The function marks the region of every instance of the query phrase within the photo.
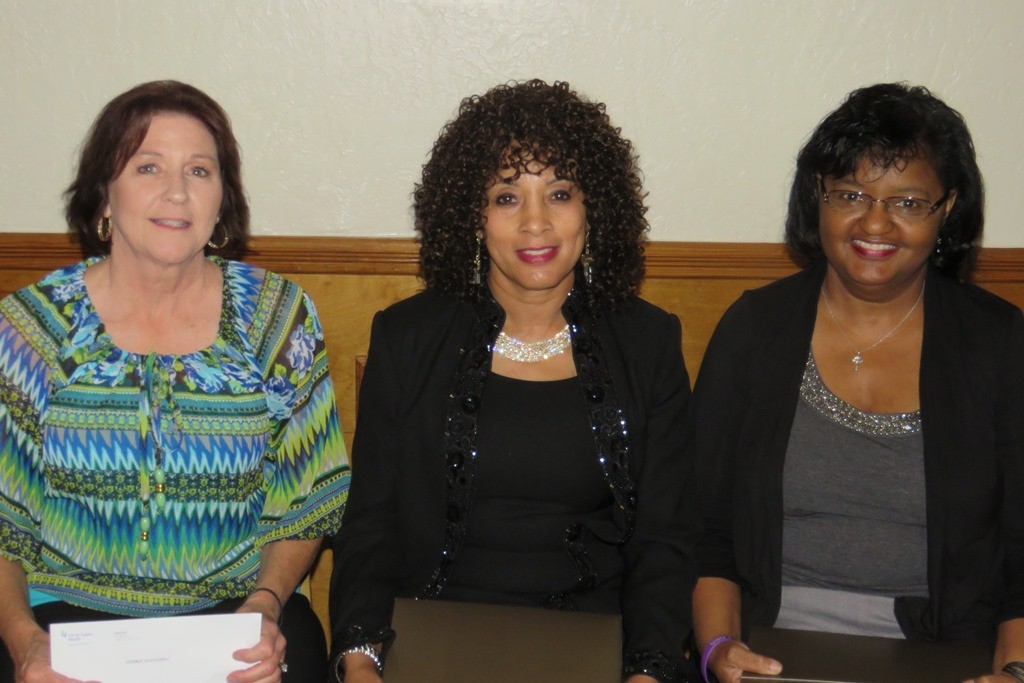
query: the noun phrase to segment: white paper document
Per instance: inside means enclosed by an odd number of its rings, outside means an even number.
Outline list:
[[[257,613],[228,614],[132,619],[51,624],[50,628],[51,644],[51,666],[57,672],[79,680],[106,683],[224,683],[229,673],[250,666],[231,658],[234,651],[251,647],[259,642],[261,618]]]

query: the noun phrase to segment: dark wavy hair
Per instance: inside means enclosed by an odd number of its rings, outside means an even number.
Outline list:
[[[810,262],[823,258],[819,229],[820,178],[845,176],[854,172],[863,160],[884,169],[900,168],[913,159],[923,159],[930,163],[946,191],[956,190],[956,202],[939,230],[940,243],[929,260],[942,273],[951,277],[966,278],[974,264],[976,241],[980,238],[983,226],[984,187],[971,137],[963,117],[924,87],[897,83],[887,83],[861,88],[850,93],[842,105],[822,120],[798,155],[796,173],[790,193],[786,226],[786,243]]]
[[[644,273],[644,246],[648,227],[641,177],[633,147],[610,122],[604,104],[585,100],[566,83],[534,80],[497,86],[482,95],[468,97],[461,102],[457,116],[445,125],[434,145],[414,193],[415,227],[421,239],[420,257],[421,275],[428,286],[467,300],[477,300],[481,289],[472,283],[477,246],[476,233],[481,229],[487,189],[500,169],[512,168],[517,176],[537,161],[553,169],[556,176],[575,182],[583,192],[594,276],[592,285],[586,286],[577,264],[576,286],[585,290],[592,306],[598,309],[612,307],[636,293]],[[481,257],[486,271],[488,258],[484,249]]]
[[[218,223],[212,241],[219,244],[222,238],[217,230],[224,230],[227,243],[215,252],[228,259],[244,251],[248,240],[249,208],[242,183],[240,152],[227,115],[217,102],[194,86],[171,80],[161,80],[141,84],[116,97],[105,106],[93,124],[83,146],[75,179],[65,192],[66,207],[65,214],[69,230],[76,234],[85,257],[109,253],[111,243],[98,239],[97,225],[108,202],[108,185],[118,177],[144,140],[153,116],[162,113],[177,113],[191,116],[203,124],[213,137],[217,150],[223,194]]]

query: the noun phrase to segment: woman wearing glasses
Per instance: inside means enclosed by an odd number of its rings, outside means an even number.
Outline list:
[[[994,672],[977,681],[1024,681],[1024,484],[1024,319],[1016,307],[962,280],[968,277],[983,222],[983,187],[970,135],[960,115],[921,87],[883,84],[857,90],[819,125],[799,155],[786,224],[786,242],[810,264],[801,273],[740,297],[723,318],[704,358],[687,425],[705,495],[705,533],[698,552],[701,576],[694,598],[696,636],[705,670],[724,683],[739,682],[742,672],[778,673],[782,664],[748,651],[740,637],[752,625],[905,638],[995,641]]]

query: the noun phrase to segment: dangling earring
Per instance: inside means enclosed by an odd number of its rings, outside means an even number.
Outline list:
[[[97,236],[100,241],[107,242],[111,239],[112,228],[110,219],[107,217],[101,216],[97,224]]]
[[[481,257],[483,239],[479,233],[476,237],[477,247],[473,265],[473,272],[471,280],[473,285],[481,285],[482,266]]]
[[[230,240],[229,234],[226,229],[223,229],[224,237],[220,244],[214,244],[212,240],[212,234],[210,240],[207,244],[208,247],[214,250],[218,250],[223,248],[227,245]],[[216,231],[216,227],[220,224],[215,222],[214,232]]]
[[[585,247],[581,257],[581,263],[584,279],[588,286],[592,284],[593,280],[593,258],[590,249],[590,236],[589,225],[585,239]]]
[[[941,236],[938,236],[934,250],[935,255],[941,254],[942,250],[942,246],[943,242]]]

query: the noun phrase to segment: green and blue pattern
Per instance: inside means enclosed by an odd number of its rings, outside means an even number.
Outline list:
[[[315,539],[337,531],[347,496],[349,471],[320,325],[312,301],[299,287],[270,272],[243,263],[217,260],[224,279],[222,314],[216,342],[200,351],[182,355],[136,354],[117,348],[109,337],[85,289],[84,274],[95,258],[57,271],[0,301],[0,555],[24,567],[30,588],[73,604],[125,615],[156,616],[202,610],[222,600],[246,595],[254,585],[262,545],[280,539]],[[160,483],[159,505],[149,498],[155,481]],[[148,539],[140,553],[140,537]]]

